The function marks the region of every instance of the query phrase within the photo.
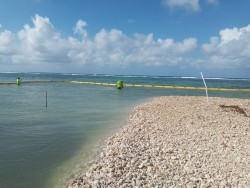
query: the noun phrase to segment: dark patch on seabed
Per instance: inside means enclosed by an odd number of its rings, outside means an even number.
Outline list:
[[[250,116],[247,115],[243,108],[242,108],[237,105],[230,105],[232,106],[228,105],[230,106],[224,105],[219,105],[220,107],[226,111],[231,111],[236,112],[242,114],[247,117],[250,117]]]

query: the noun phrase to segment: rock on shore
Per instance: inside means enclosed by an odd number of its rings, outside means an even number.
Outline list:
[[[127,187],[190,187],[250,187],[250,100],[246,99],[210,98],[208,104],[205,97],[182,97],[172,96],[170,97],[160,97],[150,102],[135,108],[127,124],[115,135],[107,139],[99,156],[86,172],[70,184],[68,188],[99,187],[110,187],[108,188]]]

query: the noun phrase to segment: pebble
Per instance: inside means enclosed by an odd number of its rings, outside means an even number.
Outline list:
[[[250,187],[250,151],[249,147],[250,139],[250,100],[246,99],[220,98],[210,97],[208,103],[206,97],[190,97],[170,96],[168,97],[159,97],[152,101],[141,105],[135,108],[127,124],[116,134],[108,138],[100,154],[92,165],[78,178],[73,180],[67,188],[81,188],[90,187],[94,188],[105,187],[111,188],[124,187],[157,187],[161,188],[166,187]],[[221,108],[220,105],[229,106],[239,106],[247,115],[241,114],[236,111]]]

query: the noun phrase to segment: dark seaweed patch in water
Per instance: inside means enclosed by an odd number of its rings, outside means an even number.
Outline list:
[[[219,105],[220,107],[226,111],[231,111],[236,112],[242,114],[247,117],[249,117],[244,110],[245,109],[243,109],[237,105],[228,105],[230,106],[224,105]]]

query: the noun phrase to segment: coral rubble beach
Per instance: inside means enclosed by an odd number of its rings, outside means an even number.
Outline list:
[[[68,188],[97,187],[107,187],[111,188],[124,187],[250,187],[250,99],[220,98],[209,98],[208,103],[206,97],[190,97],[172,96],[170,97],[160,97],[155,99],[151,102],[146,103],[135,108],[129,119],[128,124],[122,127],[120,131],[106,140],[100,155],[87,170],[70,184]]]

